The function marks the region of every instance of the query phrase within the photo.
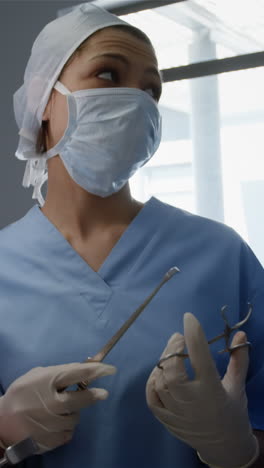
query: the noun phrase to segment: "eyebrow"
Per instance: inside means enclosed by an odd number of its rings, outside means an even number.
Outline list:
[[[126,57],[120,54],[114,53],[105,53],[96,56],[91,59],[91,61],[100,58],[110,58],[118,60],[122,62],[127,65],[129,65],[129,62]],[[162,83],[161,75],[155,67],[149,67],[144,71],[147,73],[155,75],[159,80],[160,82],[161,85]]]

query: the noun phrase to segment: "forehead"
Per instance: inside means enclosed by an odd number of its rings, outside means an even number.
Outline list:
[[[95,52],[110,51],[121,51],[127,55],[139,56],[140,58],[144,58],[153,64],[158,65],[157,60],[154,49],[148,44],[144,41],[136,37],[127,30],[125,26],[119,29],[112,27],[108,27],[94,33],[87,41],[87,52],[93,53]]]

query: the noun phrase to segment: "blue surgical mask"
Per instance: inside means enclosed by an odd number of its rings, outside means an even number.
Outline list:
[[[107,197],[120,190],[139,168],[146,164],[154,154],[159,146],[161,139],[161,118],[157,104],[153,98],[144,91],[132,88],[102,88],[79,90],[72,93],[58,80],[54,87],[62,94],[66,95],[67,99],[69,116],[67,129],[59,142],[45,154],[47,159],[58,154],[61,158],[69,174],[76,183],[87,191],[101,197]]]

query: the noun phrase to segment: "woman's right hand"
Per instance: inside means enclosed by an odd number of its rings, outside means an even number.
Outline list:
[[[46,367],[38,367],[34,368],[14,381],[8,388],[5,394],[0,399],[0,438],[3,448],[15,444],[28,437],[32,437],[36,441],[40,448],[39,454],[49,451],[70,441],[75,428],[79,421],[79,413],[82,408],[88,407],[96,402],[107,398],[108,392],[103,389],[94,388],[78,391],[61,391],[64,389],[79,382],[86,381],[90,383],[96,378],[116,373],[116,367],[96,362],[76,363]]]

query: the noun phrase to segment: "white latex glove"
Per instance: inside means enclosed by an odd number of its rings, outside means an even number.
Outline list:
[[[188,378],[183,357],[174,357],[162,363],[163,370],[155,367],[148,380],[146,387],[146,396],[148,405],[158,420],[175,436],[197,450],[200,458],[203,462],[212,467],[233,468],[248,467],[257,459],[259,452],[258,442],[253,433],[248,417],[245,389],[245,381],[249,362],[248,351],[247,347],[238,349],[232,353],[226,373],[223,379],[221,380],[211,355],[209,347],[201,326],[197,319],[191,313],[185,313],[184,318],[184,337],[178,333],[174,334],[169,341],[161,357],[171,353],[184,352],[185,342],[195,375],[193,381]],[[237,332],[233,339],[232,345],[243,343],[246,339],[245,332]]]
[[[32,437],[40,447],[39,453],[43,453],[71,441],[74,430],[79,421],[79,412],[83,407],[88,407],[96,402],[107,398],[108,392],[103,389],[94,388],[78,391],[59,391],[82,381],[90,382],[99,377],[114,374],[117,369],[113,366],[92,362],[90,363],[75,363],[46,367],[38,367],[34,368],[14,381],[9,387],[5,395],[0,398],[0,436],[2,449],[12,445],[28,437]]]

